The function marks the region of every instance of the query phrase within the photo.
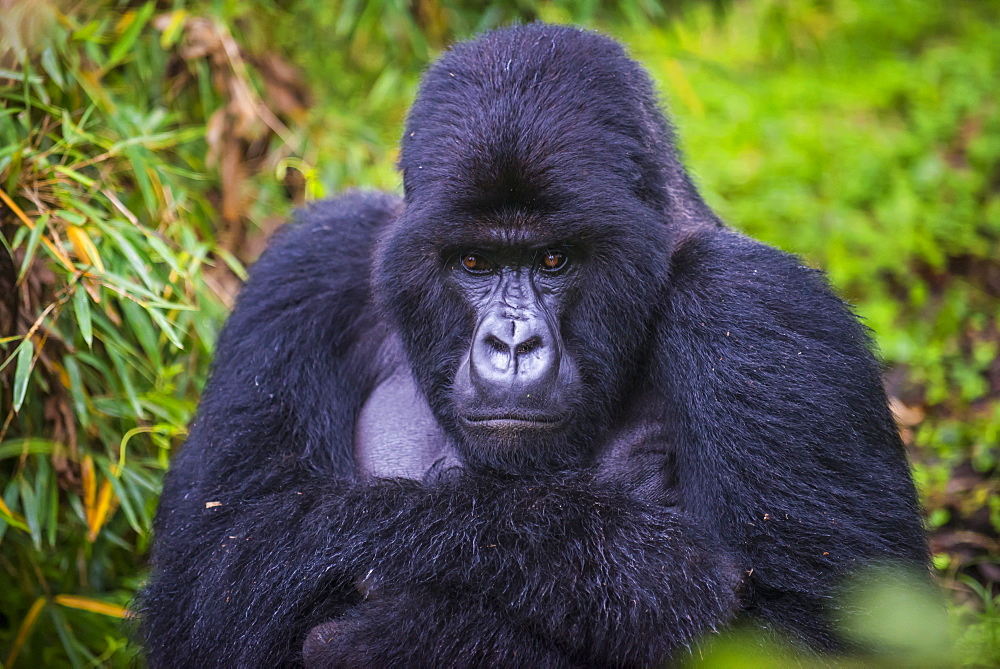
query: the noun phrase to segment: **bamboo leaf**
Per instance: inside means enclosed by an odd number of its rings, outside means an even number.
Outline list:
[[[32,363],[34,351],[34,346],[32,341],[26,338],[22,342],[18,349],[15,371],[13,394],[14,411],[19,411],[25,397],[32,367]]]
[[[124,150],[124,154],[132,165],[132,175],[135,179],[143,198],[144,205],[148,211],[155,212],[158,208],[158,200],[150,176],[153,172],[146,158],[147,152],[136,146],[130,146]]]
[[[129,262],[135,273],[150,291],[157,291],[150,274],[149,261],[145,262],[136,249],[124,235],[108,226],[102,226],[110,237],[114,240],[119,249]]]
[[[108,467],[102,461],[101,468],[106,477],[105,483],[110,483],[113,492],[122,509],[130,526],[138,533],[143,533],[145,529],[140,522],[133,502],[130,498],[128,491],[122,480],[116,476],[114,470],[118,467]]]
[[[215,250],[216,254],[224,261],[229,268],[240,280],[245,282],[248,277],[247,271],[241,262],[229,251],[221,247],[220,247]]]
[[[25,518],[21,515],[11,510],[4,499],[0,496],[0,520],[23,531],[28,531],[28,529]]]
[[[77,225],[69,225],[66,229],[67,236],[77,255],[84,263],[92,266],[102,273],[105,271],[105,267],[96,247],[85,230]]]
[[[104,283],[122,293],[130,296],[143,298],[143,306],[149,307],[154,306],[161,309],[184,311],[197,311],[198,307],[177,302],[170,302],[163,299],[158,295],[120,274],[106,270],[101,277]]]
[[[0,460],[13,457],[21,457],[27,454],[42,454],[49,455],[53,453],[57,443],[48,439],[32,438],[26,439],[19,439],[5,440],[0,446]]]
[[[24,82],[26,77],[27,76],[27,81],[31,83],[40,84],[44,82],[44,78],[38,75],[24,75],[26,74],[18,71],[0,68],[0,78],[10,79],[15,81]]]
[[[71,37],[74,41],[85,42],[91,42],[98,41],[96,38],[101,30],[102,26],[101,22],[97,20],[92,20],[72,33]]]
[[[81,465],[81,482],[83,490],[83,501],[85,512],[86,520],[88,527],[92,526],[92,522],[96,501],[96,479],[94,463],[92,456],[88,454],[84,456]]]
[[[83,226],[86,222],[86,217],[75,211],[67,209],[59,209],[54,213],[59,217],[76,226]]]
[[[81,285],[77,285],[73,297],[73,305],[78,325],[81,335],[89,348],[92,347],[92,341],[93,335],[91,311],[87,294]]]
[[[157,308],[148,308],[147,312],[156,324],[159,325],[162,331],[167,337],[170,342],[179,350],[183,350],[184,346],[182,341],[175,328]]]
[[[54,530],[54,526],[50,529],[49,521],[52,520],[53,510],[57,510],[57,505],[50,505],[53,490],[58,490],[52,475],[52,469],[47,458],[35,455],[35,461],[37,469],[34,484],[34,496],[37,506],[36,512],[39,526],[39,542],[41,542],[41,535],[43,531],[47,537]]]
[[[165,50],[169,50],[181,37],[185,19],[188,15],[187,11],[183,9],[177,9],[169,14],[169,20],[164,28],[160,38],[160,46]],[[159,20],[164,17],[157,18],[157,23],[159,26]]]
[[[31,266],[34,255],[42,235],[46,231],[49,215],[48,211],[35,221],[35,227],[31,230],[27,242],[24,255],[19,273],[16,281],[20,284],[24,277],[27,273]]]
[[[21,221],[29,228],[33,228],[35,225],[7,193],[0,189],[0,198]],[[75,269],[63,251],[49,240],[43,237],[43,242],[50,251],[63,265],[69,271],[75,271]],[[16,175],[19,170],[13,169],[10,174]]]
[[[47,488],[49,497],[46,503],[48,511],[48,517],[46,520],[46,526],[47,534],[46,536],[48,547],[56,547],[57,532],[59,525],[59,513],[60,509],[59,500],[59,486],[56,477],[52,476],[51,481]],[[51,469],[47,459],[45,462],[45,466]]]
[[[167,263],[172,271],[182,274],[182,270],[174,254],[166,243],[149,230],[142,230],[146,240],[151,249],[159,255],[160,259]]]
[[[87,652],[77,638],[62,611],[59,607],[49,606],[47,610],[70,664],[73,669],[85,669],[94,666],[93,655],[89,657],[90,662],[85,662],[80,651]]]
[[[97,496],[96,503],[89,527],[88,540],[92,543],[95,541],[100,531],[112,511],[112,506],[116,499],[111,481],[110,479],[106,478],[102,482]]]
[[[20,478],[18,488],[23,512],[35,550],[41,550],[41,537],[42,523],[39,514],[39,505],[33,489],[26,478]]]
[[[135,417],[140,418],[144,416],[132,379],[128,364],[123,355],[113,346],[108,346],[107,353],[115,369],[117,378],[121,383],[124,391]]]
[[[121,304],[122,311],[132,331],[138,340],[143,351],[150,360],[154,367],[158,368],[162,366],[162,361],[157,340],[157,336],[147,315],[147,311],[134,302],[124,300]]]
[[[31,606],[21,623],[16,637],[4,662],[4,667],[13,667],[22,646],[27,639],[39,616],[45,605],[46,601],[44,597],[38,597]]]
[[[124,618],[127,614],[127,610],[122,606],[108,602],[87,597],[75,595],[57,595],[53,600],[58,604],[64,607],[87,611],[118,618]]]
[[[97,182],[72,169],[59,165],[55,165],[52,169],[57,172],[66,176],[89,188],[94,188]]]
[[[74,405],[74,414],[80,422],[82,427],[87,428],[90,424],[90,413],[87,408],[86,397],[78,363],[74,356],[67,356],[63,358],[64,364],[69,381],[69,389]]]

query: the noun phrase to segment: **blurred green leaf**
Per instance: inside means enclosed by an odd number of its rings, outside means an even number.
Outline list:
[[[122,19],[128,21],[127,26],[118,40],[111,49],[107,59],[103,65],[103,69],[107,70],[115,66],[132,48],[155,9],[155,2],[151,1],[144,4],[138,11],[129,11]]]
[[[81,285],[77,285],[74,291],[73,300],[73,305],[79,329],[82,337],[89,348],[92,344],[93,332],[91,315],[89,301],[86,291]]]
[[[48,212],[37,219],[29,235],[25,248],[24,255],[21,262],[21,268],[18,273],[17,282],[20,283],[23,279],[31,265],[38,244],[43,234],[46,230],[49,217]]]
[[[34,351],[34,347],[32,342],[29,338],[25,338],[18,348],[15,371],[13,389],[13,404],[15,411],[19,411],[25,398],[32,367],[32,363]]]

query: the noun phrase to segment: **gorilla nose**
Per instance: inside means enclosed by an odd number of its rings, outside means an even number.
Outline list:
[[[513,319],[487,318],[480,329],[471,356],[472,377],[482,383],[499,386],[530,386],[546,378],[558,365],[556,349],[550,344],[551,338],[542,320],[537,318]]]

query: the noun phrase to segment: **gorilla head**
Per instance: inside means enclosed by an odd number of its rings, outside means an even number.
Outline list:
[[[690,188],[671,149],[670,135],[647,75],[610,40],[575,28],[532,25],[494,32],[476,42],[457,45],[429,71],[410,114],[401,148],[406,208],[380,245],[375,288],[396,324],[418,383],[465,461],[506,468],[579,466],[591,454],[593,437],[605,429],[632,387],[669,273],[671,196]]]

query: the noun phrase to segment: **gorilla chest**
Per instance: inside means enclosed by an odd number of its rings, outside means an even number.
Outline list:
[[[416,386],[408,370],[402,369],[378,385],[365,402],[359,416],[354,435],[354,459],[360,473],[371,476],[422,479],[432,466],[446,467],[458,464],[454,448],[433,414],[425,399]]]

